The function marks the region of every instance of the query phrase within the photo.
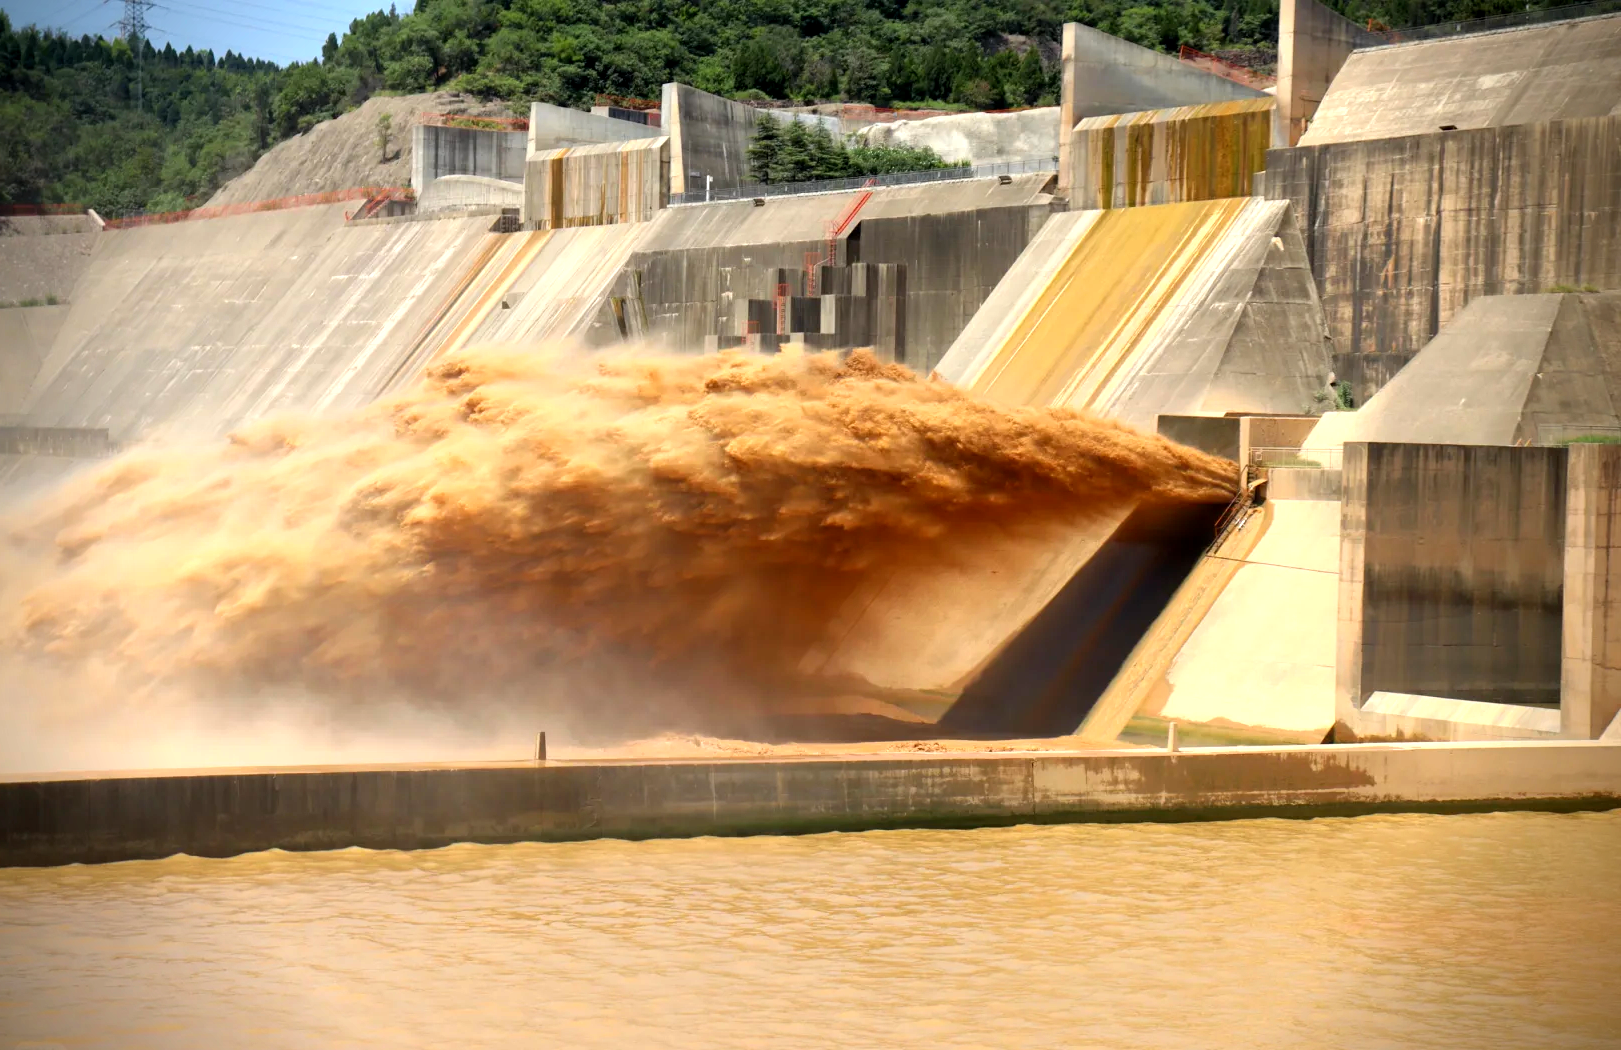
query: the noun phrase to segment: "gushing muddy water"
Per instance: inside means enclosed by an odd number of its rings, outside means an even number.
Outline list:
[[[400,700],[441,708],[518,700],[584,708],[597,727],[690,702],[744,705],[804,688],[797,662],[826,637],[841,605],[875,574],[934,571],[975,548],[987,532],[1035,534],[1141,501],[1221,502],[1233,492],[1234,465],[1076,412],[1001,408],[858,352],[851,356],[579,356],[538,349],[470,352],[440,362],[410,391],[343,418],[270,420],[215,446],[134,451],[1,525],[0,656],[28,663],[11,678],[43,694],[52,673],[73,676],[59,693],[98,697],[94,717],[119,704],[152,714],[175,695],[236,704],[247,719],[246,697],[314,698],[340,708]]]
[[[841,1047],[1358,1048],[1616,1048],[1621,987],[1621,812],[1566,815],[1381,816],[1325,820],[879,832],[807,837],[462,847],[419,853],[256,854],[228,860],[184,859],[0,873],[0,1047],[198,1050],[328,1047]]]

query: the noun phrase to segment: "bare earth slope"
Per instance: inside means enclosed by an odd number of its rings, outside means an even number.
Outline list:
[[[226,184],[207,202],[211,207],[366,186],[408,186],[411,173],[411,129],[422,113],[450,113],[507,117],[512,115],[504,103],[483,103],[473,97],[452,92],[438,92],[405,96],[371,98],[356,109],[276,145],[259,159],[253,168]],[[377,118],[385,112],[393,117],[388,161],[382,161],[376,134]]]

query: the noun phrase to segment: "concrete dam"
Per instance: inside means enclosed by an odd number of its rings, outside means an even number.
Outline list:
[[[749,182],[746,156],[759,109],[672,82],[656,122],[533,104],[525,130],[479,131],[425,118],[410,128],[410,192],[369,182],[342,148],[354,113],[271,152],[212,208],[162,221],[16,216],[0,238],[0,280],[57,303],[0,310],[1,671],[18,687],[0,719],[0,864],[34,864],[248,850],[1065,820],[1621,805],[1621,687],[1608,619],[1621,491],[1621,16],[1610,14],[1412,41],[1368,32],[1311,0],[1284,0],[1277,85],[1263,90],[1075,24],[1064,27],[1059,107],[858,127],[809,109],[788,118],[877,141],[954,143],[968,167],[798,191]],[[399,729],[370,752],[301,748],[308,717],[340,736]]]

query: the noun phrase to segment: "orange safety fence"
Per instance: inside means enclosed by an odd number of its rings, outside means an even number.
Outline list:
[[[234,204],[136,216],[109,220],[105,224],[106,229],[122,229],[216,218],[259,212],[337,203],[355,200],[371,201],[377,198],[388,200],[413,200],[414,194],[410,187],[361,187]]]
[[[422,113],[417,116],[417,123],[428,126],[438,126],[490,131],[527,131],[530,123],[524,118],[506,118],[458,114]]]
[[[87,210],[83,205],[75,204],[0,204],[0,217],[62,216],[86,214]]]

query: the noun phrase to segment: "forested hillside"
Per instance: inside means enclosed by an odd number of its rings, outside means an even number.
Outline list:
[[[674,79],[733,96],[856,101],[982,109],[1050,103],[1057,93],[1055,62],[1061,23],[1074,19],[1146,46],[1171,52],[1183,44],[1265,66],[1276,38],[1277,0],[701,0],[420,0],[412,14],[378,11],[329,36],[318,59],[284,68],[255,59],[144,44],[142,105],[135,106],[136,56],[127,43],[17,28],[0,12],[0,202],[71,201],[111,214],[178,208],[201,200],[273,144],[384,91],[407,93],[447,86],[510,102],[520,113],[531,99],[583,107],[598,93],[655,99],[663,82]],[[1328,0],[1351,17],[1401,27],[1521,10],[1525,0]]]

